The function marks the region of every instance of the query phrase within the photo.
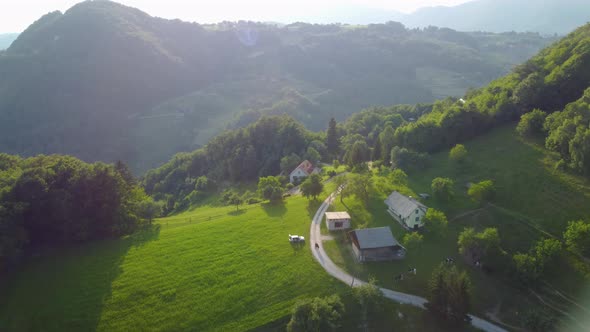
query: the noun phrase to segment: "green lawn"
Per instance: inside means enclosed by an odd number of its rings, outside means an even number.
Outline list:
[[[280,206],[258,205],[236,212],[234,207],[208,207],[158,221],[159,227],[120,240],[104,241],[81,246],[74,249],[62,249],[33,259],[8,279],[0,306],[0,330],[23,331],[31,330],[64,331],[96,330],[100,331],[147,330],[202,330],[236,331],[254,328],[285,316],[298,298],[334,293],[344,287],[324,272],[311,256],[309,246],[292,247],[287,240],[288,233],[308,235],[311,216],[307,215],[308,200],[295,196]]]
[[[449,177],[455,180],[456,198],[448,204],[431,199],[424,201],[426,205],[445,211],[450,220],[448,233],[444,238],[425,233],[423,246],[409,251],[405,260],[392,262],[357,264],[350,253],[350,244],[344,234],[337,234],[334,241],[325,242],[324,246],[335,263],[363,279],[372,277],[377,279],[378,283],[389,288],[423,296],[427,295],[427,282],[433,269],[446,257],[455,257],[458,268],[468,271],[473,283],[473,299],[474,311],[482,316],[488,312],[496,312],[498,317],[507,323],[517,325],[521,322],[518,314],[530,307],[543,307],[538,298],[528,291],[515,288],[501,271],[489,276],[463,262],[457,251],[457,236],[466,226],[481,229],[488,227],[498,228],[502,242],[502,248],[510,255],[519,251],[526,252],[539,239],[553,235],[560,238],[568,221],[590,217],[590,183],[585,179],[553,170],[554,156],[536,144],[519,140],[514,133],[513,126],[506,126],[465,144],[469,152],[469,161],[463,166],[452,165],[448,160],[448,151],[433,155],[431,164],[426,170],[409,173],[410,194],[430,193],[430,183],[436,177]],[[565,253],[560,264],[547,273],[544,281],[574,301],[583,302],[590,298],[584,295],[590,284],[589,266],[572,255]],[[406,232],[387,212],[383,201],[385,193],[373,198],[366,212],[358,214],[367,220],[355,220],[355,208],[351,209],[354,224],[369,227],[390,226],[395,237],[400,241]],[[497,197],[493,205],[477,211],[480,207],[467,197],[465,183],[477,182],[491,178],[496,183]],[[546,302],[564,311],[572,310],[576,306],[544,288],[540,294]],[[417,275],[401,281],[394,281],[394,277],[411,267],[417,268]],[[354,197],[345,199],[344,203],[350,207],[359,206]],[[338,199],[332,210],[346,209]],[[475,212],[462,217],[457,217],[470,210]]]
[[[16,270],[3,278],[0,288],[0,331],[136,331],[141,330],[242,331],[247,330],[270,331],[283,330],[292,307],[298,299],[337,293],[342,295],[349,311],[343,321],[343,331],[355,331],[359,322],[348,288],[328,275],[313,259],[308,245],[293,247],[286,241],[289,233],[308,236],[311,218],[321,203],[296,196],[288,199],[281,205],[260,204],[242,207],[238,212],[234,207],[202,206],[174,216],[157,220],[154,228],[120,239],[96,242],[72,248],[53,249],[31,258]],[[387,331],[389,326],[400,326],[423,331],[437,331],[437,323],[417,309],[388,302],[384,308],[384,317],[377,322],[381,331]],[[323,197],[336,187],[328,183]]]

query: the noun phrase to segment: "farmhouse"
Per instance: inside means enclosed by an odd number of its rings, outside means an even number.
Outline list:
[[[429,207],[427,207],[413,198],[403,195],[396,191],[394,191],[385,201],[385,203],[388,207],[388,211],[405,229],[413,229],[415,230],[423,226],[423,219]]]
[[[305,178],[312,174],[316,174],[320,172],[320,170],[318,167],[314,167],[312,163],[310,161],[306,160],[305,160],[296,168],[291,172],[289,177],[291,183],[299,182]]]
[[[346,212],[325,212],[326,221],[326,225],[329,231],[338,230],[349,229],[351,226],[351,219],[350,215]]]
[[[402,259],[405,257],[406,249],[402,246],[397,241],[393,236],[389,227],[381,227],[379,228],[360,229],[349,232],[349,237],[352,243],[352,248],[356,258],[359,262],[374,261],[384,261]]]

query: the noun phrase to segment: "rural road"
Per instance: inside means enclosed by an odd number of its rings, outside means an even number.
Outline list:
[[[346,284],[354,287],[366,284],[367,282],[355,278],[334,264],[325,252],[323,247],[320,227],[323,217],[329,206],[335,198],[338,193],[332,193],[321,205],[314,216],[311,224],[309,241],[313,255],[323,268],[332,276]],[[386,298],[397,302],[401,304],[406,304],[411,305],[425,309],[424,305],[428,301],[424,298],[409,294],[399,292],[384,288],[380,288]],[[473,326],[487,332],[507,332],[506,330],[496,325],[472,315],[469,315]],[[317,250],[315,247],[316,243],[320,246]]]

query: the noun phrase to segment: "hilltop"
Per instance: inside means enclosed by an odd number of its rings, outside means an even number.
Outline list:
[[[535,34],[462,33],[447,29],[410,30],[397,23],[362,26],[296,24],[283,26],[245,22],[204,25],[151,17],[140,10],[105,1],[85,1],[66,11],[47,14],[31,25],[0,57],[0,151],[28,156],[43,153],[62,153],[74,155],[86,161],[126,161],[135,170],[143,171],[160,164],[177,152],[194,150],[225,128],[243,126],[266,114],[289,114],[313,130],[323,129],[331,116],[341,119],[367,106],[403,103],[430,102],[440,97],[461,95],[470,87],[479,87],[507,72],[553,40]]]

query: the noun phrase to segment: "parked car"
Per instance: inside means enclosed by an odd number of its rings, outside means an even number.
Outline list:
[[[296,243],[300,242],[304,242],[305,240],[304,236],[297,235],[293,235],[289,234],[289,242]]]

